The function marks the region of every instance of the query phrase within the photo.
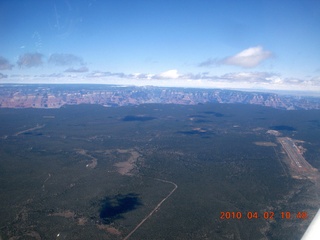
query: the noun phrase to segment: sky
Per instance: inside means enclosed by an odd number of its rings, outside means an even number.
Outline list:
[[[156,0],[27,0],[0,0],[0,83],[88,83],[134,85],[142,86],[146,85],[176,87],[249,89],[254,90],[279,90],[313,92],[320,92],[320,0]]]

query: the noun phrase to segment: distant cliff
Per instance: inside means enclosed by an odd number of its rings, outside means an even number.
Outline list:
[[[183,104],[187,105],[191,105],[203,103],[230,103],[253,104],[288,110],[305,109],[305,110],[314,109],[320,109],[320,98],[285,95],[272,93],[250,92],[215,89],[200,89],[178,88],[146,87],[123,87],[108,85],[9,85],[1,85],[0,90],[0,108],[59,108],[64,105],[89,104],[99,104],[108,107],[134,105],[149,103]]]

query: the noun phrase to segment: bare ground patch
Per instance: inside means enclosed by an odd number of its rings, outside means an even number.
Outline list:
[[[86,224],[87,223],[87,219],[85,217],[81,217],[79,218],[78,219],[78,225],[81,225],[82,226]]]
[[[140,153],[135,150],[131,149],[117,149],[117,152],[120,153],[129,153],[130,155],[127,161],[119,162],[114,164],[115,167],[117,167],[117,171],[122,175],[126,175],[130,176],[134,175],[130,172],[136,167],[136,163],[139,157],[140,157]]]
[[[28,232],[26,235],[31,237],[37,240],[41,240],[41,237],[39,233],[35,231],[30,231],[32,232]]]
[[[49,214],[49,216],[58,216],[68,218],[75,218],[76,214],[75,216],[75,213],[69,210],[64,211],[55,213]]]
[[[121,235],[121,232],[117,229],[113,227],[106,225],[97,225],[98,229],[103,230],[104,230],[109,233],[113,235],[117,235],[117,236]]]

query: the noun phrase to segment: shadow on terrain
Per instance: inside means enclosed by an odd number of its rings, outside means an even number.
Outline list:
[[[153,117],[143,116],[135,116],[129,115],[125,117],[121,120],[126,121],[149,121],[157,118]]]
[[[210,111],[206,111],[203,113],[213,115],[216,117],[224,117],[224,114],[218,112]]]
[[[109,223],[116,219],[123,218],[122,214],[136,209],[138,206],[142,205],[140,198],[139,200],[138,194],[132,193],[130,193],[125,195],[119,194],[115,196],[111,197],[106,197],[100,202],[102,202],[102,206],[100,212],[100,217],[105,223]]]
[[[274,126],[269,127],[271,128],[269,129],[274,130],[281,131],[279,130],[291,131],[295,131],[297,130],[293,127],[284,125],[278,125]]]

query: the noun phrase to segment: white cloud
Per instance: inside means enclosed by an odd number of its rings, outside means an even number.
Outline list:
[[[180,75],[179,75],[177,70],[175,69],[171,70],[169,70],[165,72],[163,72],[154,76],[154,78],[161,79],[175,79],[179,78]]]
[[[134,79],[149,79],[149,80],[153,78],[155,75],[153,74],[136,73],[134,73],[128,76]]]
[[[279,76],[273,75],[275,76],[266,77],[266,80],[270,82],[271,83],[278,84],[282,84],[284,83],[284,79]]]
[[[222,60],[221,62],[222,64],[233,65],[242,67],[246,68],[250,68],[254,67],[258,65],[263,61],[271,57],[272,57],[272,53],[269,51],[264,50],[261,46],[255,46],[257,47],[252,47],[244,50],[240,52],[233,56],[228,57]]]
[[[229,73],[222,76],[221,77],[222,79],[233,82],[241,82],[260,83],[269,83],[277,81],[275,80],[280,78],[279,77],[279,76],[273,73],[263,72],[239,72],[235,73]]]

